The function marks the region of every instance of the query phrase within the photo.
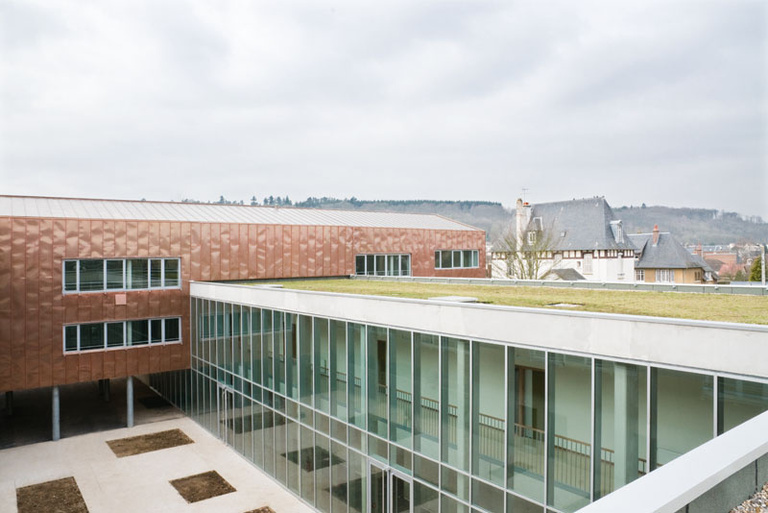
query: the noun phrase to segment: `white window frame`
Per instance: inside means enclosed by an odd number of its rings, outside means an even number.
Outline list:
[[[435,269],[468,269],[479,268],[479,250],[473,249],[451,250],[446,249],[442,250],[435,250]],[[446,267],[442,266],[442,259],[443,253],[451,253],[451,267]],[[464,252],[470,251],[470,261],[465,263]],[[458,266],[455,264],[458,258]]]
[[[635,281],[644,282],[645,280],[645,270],[643,269],[636,269],[635,272]]]
[[[62,292],[64,295],[73,294],[81,294],[111,292],[121,292],[141,290],[166,290],[181,289],[182,282],[181,273],[181,257],[152,257],[150,258],[116,258],[94,259],[67,259],[62,261]],[[102,261],[102,288],[95,290],[81,290],[80,265],[81,261]],[[143,288],[132,288],[128,287],[128,262],[133,260],[143,260],[147,261],[147,287]],[[108,288],[107,263],[116,261],[122,261],[122,287],[116,288]],[[178,282],[176,285],[166,286],[166,275],[165,270],[167,261],[177,261],[177,268]],[[67,271],[66,269],[67,263],[75,262],[75,290],[66,290]],[[151,274],[153,262],[160,261],[160,270],[161,276],[160,281],[161,285],[153,287]]]
[[[393,253],[361,253],[356,255],[355,260],[355,275],[360,276],[412,276],[412,261],[411,254]],[[376,264],[378,257],[384,257],[384,270],[379,270]],[[357,262],[359,258],[363,258],[363,272],[359,273],[357,269]],[[390,264],[392,257],[396,257],[395,262],[396,269],[390,269]],[[371,255],[373,258],[373,269],[368,269],[368,262]],[[403,273],[403,261],[407,259],[407,271]]]
[[[62,350],[64,354],[69,354],[85,352],[117,350],[129,348],[175,344],[180,344],[183,342],[182,331],[182,318],[177,316],[165,317],[144,319],[114,320],[99,322],[94,322],[75,324],[67,324],[62,327]],[[103,339],[101,347],[81,349],[81,326],[92,324],[103,324]],[[148,339],[147,343],[138,345],[128,345],[127,328],[129,322],[134,322],[137,321],[148,321]],[[122,323],[123,327],[123,345],[108,346],[108,324]],[[166,320],[177,320],[179,328],[179,335],[178,340],[166,340]],[[76,349],[72,350],[67,350],[66,343],[66,334],[67,328],[76,328]],[[161,321],[161,334],[160,341],[156,342],[152,342],[152,321]]]
[[[655,275],[657,283],[675,283],[675,276],[674,269],[657,269]]]

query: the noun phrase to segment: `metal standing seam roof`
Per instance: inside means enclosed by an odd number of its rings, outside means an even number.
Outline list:
[[[221,223],[327,226],[474,231],[483,230],[434,214],[426,214],[333,210],[231,205],[115,200],[9,196],[0,195],[0,217],[25,217],[108,220],[164,221]]]

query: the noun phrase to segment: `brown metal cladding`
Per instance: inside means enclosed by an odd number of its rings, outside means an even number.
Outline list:
[[[362,253],[407,253],[412,255],[413,275],[483,277],[485,261],[483,232],[415,229],[393,229],[337,226],[257,225],[218,223],[28,218],[7,218],[0,218],[0,253],[3,257],[0,272],[0,390],[15,390],[187,368],[189,364],[189,280],[253,279],[349,275],[355,273],[355,255]],[[141,258],[181,256],[182,290],[103,292],[62,295],[62,263],[65,259],[88,258]],[[63,354],[63,325],[68,324],[165,317],[182,317],[182,343],[162,346],[146,346]],[[434,249],[480,249],[480,267],[476,269],[434,270]],[[115,304],[118,293],[127,297],[127,304]]]

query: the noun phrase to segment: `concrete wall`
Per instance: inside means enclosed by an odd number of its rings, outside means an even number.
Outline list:
[[[764,326],[607,314],[543,310],[539,309],[450,303],[435,301],[362,296],[194,282],[191,287],[192,296],[275,309],[433,333],[442,333],[465,338],[506,342],[586,355],[602,356],[639,362],[768,378],[768,361],[765,357],[765,349],[768,342],[768,327]]]

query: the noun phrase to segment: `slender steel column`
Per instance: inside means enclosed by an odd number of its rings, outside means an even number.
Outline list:
[[[127,402],[126,407],[127,427],[134,427],[134,402],[133,379],[131,375],[126,378],[126,400]]]
[[[60,438],[60,406],[59,387],[55,385],[52,389],[52,440],[57,442]]]

